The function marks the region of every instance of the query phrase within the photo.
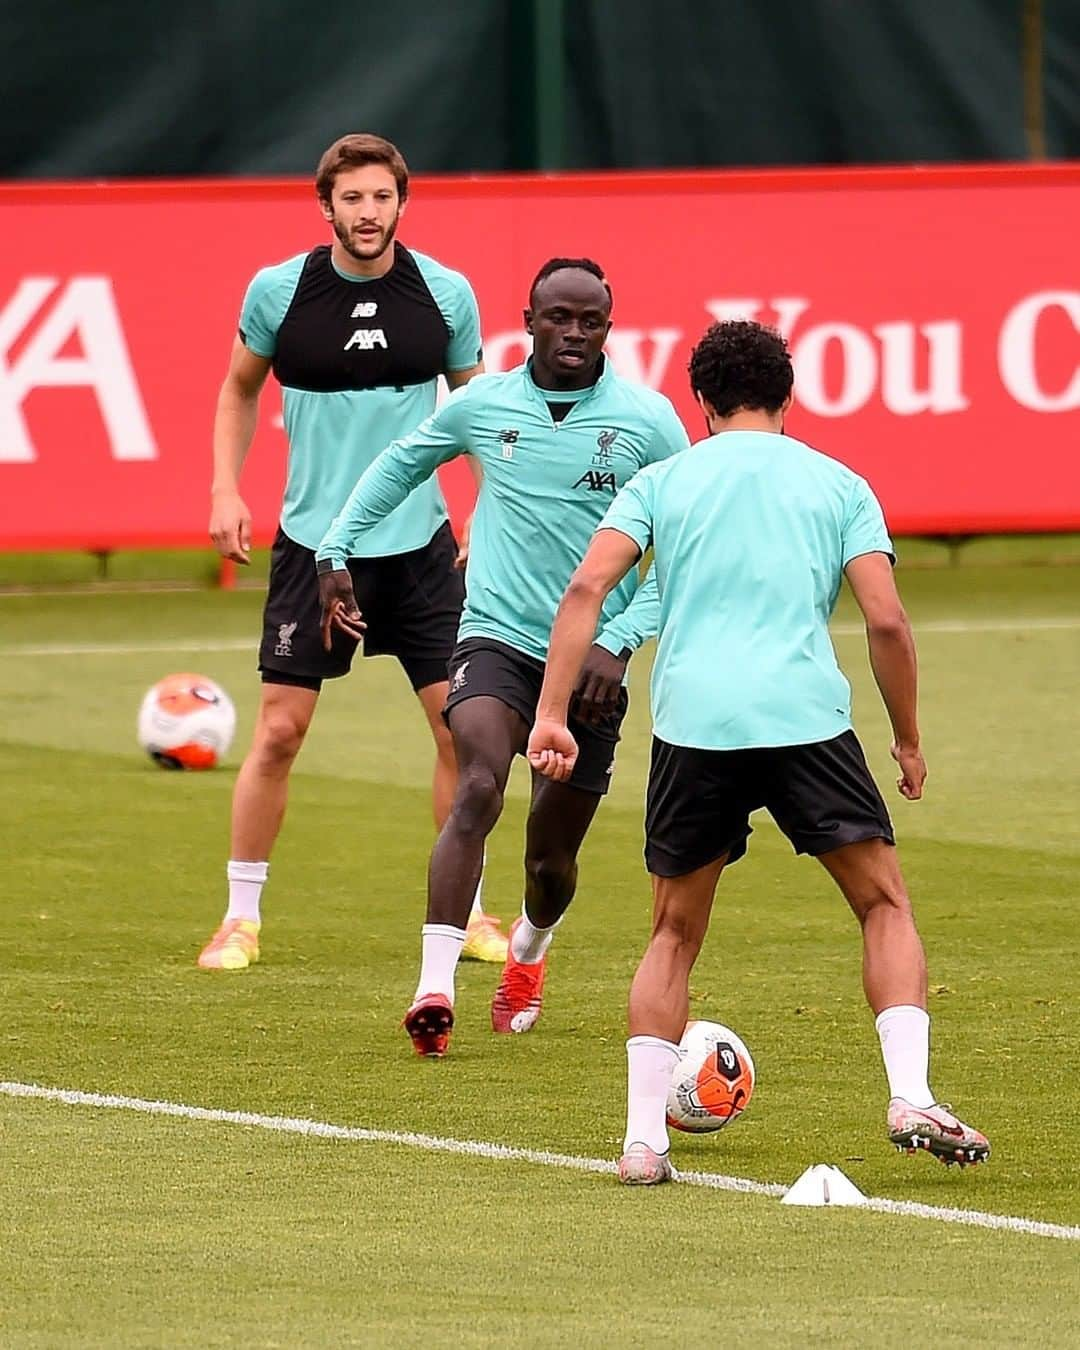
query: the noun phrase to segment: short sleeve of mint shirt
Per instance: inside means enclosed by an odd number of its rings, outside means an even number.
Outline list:
[[[648,464],[657,463],[689,447],[689,437],[684,426],[670,401],[663,397],[659,407],[655,432],[649,447],[648,456]]]
[[[842,563],[844,567],[856,557],[873,552],[884,552],[895,564],[895,554],[880,505],[868,484],[862,477],[854,476],[841,529],[842,541]]]
[[[254,354],[268,360],[274,356],[277,344],[277,334],[295,292],[307,256],[305,252],[283,263],[261,269],[250,282],[242,304],[239,325],[239,334],[243,343]]]
[[[653,541],[653,517],[657,471],[661,465],[647,467],[635,475],[617,494],[597,529],[615,529],[631,538],[643,554]]]
[[[479,310],[473,289],[464,274],[446,267],[426,255],[413,250],[412,255],[447,324],[450,334],[445,361],[445,369],[450,372],[468,370],[482,361],[482,343]]]

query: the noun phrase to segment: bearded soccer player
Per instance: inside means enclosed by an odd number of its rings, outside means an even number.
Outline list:
[[[211,534],[220,554],[241,564],[249,562],[251,516],[239,492],[239,476],[255,431],[260,393],[271,370],[281,385],[289,456],[285,494],[273,549],[259,660],[263,690],[252,744],[234,789],[226,915],[197,962],[205,970],[240,971],[259,959],[260,903],[271,851],[284,818],[289,773],[312,719],[323,680],[347,674],[358,643],[340,633],[329,651],[323,648],[313,550],[351,487],[382,446],[417,427],[434,409],[439,374],[456,389],[482,371],[479,315],[467,278],[395,240],[408,195],[408,169],[396,146],[376,135],[358,134],[336,140],[319,160],[315,184],[319,208],[332,229],[332,242],[258,272],[248,288],[215,420]],[[457,777],[453,749],[441,715],[464,592],[458,554],[439,487],[432,480],[364,537],[347,564],[370,618],[363,653],[395,655],[418,698],[436,743],[433,804],[437,828],[446,818]],[[468,956],[502,962],[507,940],[476,902],[468,927]]]
[[[897,858],[890,819],[851,725],[849,685],[837,665],[827,625],[845,576],[864,617],[872,668],[891,722],[901,795],[921,798],[926,771],[918,729],[915,643],[893,579],[893,551],[879,504],[862,477],[783,432],[794,385],[789,353],[777,332],[742,321],[717,324],[706,333],[690,359],[691,384],[712,434],[673,461],[643,470],[615,499],[560,605],[528,755],[534,769],[560,783],[573,773],[580,754],[566,709],[606,596],[652,545],[660,602],[658,646],[652,681],[654,733],[646,812],[646,861],[654,892],[653,934],[629,993],[628,1120],[618,1177],[627,1184],[656,1184],[672,1177],[664,1108],[688,1012],[688,979],[706,932],[718,877],[746,852],[750,812],[765,806],[799,853],[819,858],[862,925],[864,992],[875,1015],[889,1088],[887,1137],[907,1152],[921,1147],[948,1163],[976,1163],[990,1155],[987,1139],[937,1102],[928,1084],[929,1048],[925,958]]]
[[[454,1020],[454,977],[472,890],[480,873],[484,841],[500,814],[511,764],[525,749],[544,672],[548,638],[559,598],[616,490],[639,470],[685,449],[689,439],[666,397],[617,375],[603,354],[611,316],[611,294],[600,268],[588,259],[559,259],[544,264],[531,287],[524,322],[533,339],[533,358],[508,373],[477,377],[416,431],[389,446],[364,475],[316,551],[326,636],[336,627],[356,637],[364,624],[345,564],[353,549],[441,465],[466,452],[481,462],[483,474],[471,535],[466,602],[454,657],[446,712],[460,773],[453,805],[432,853],[419,983],[404,1022],[418,1055],[445,1054]],[[623,679],[630,653],[656,630],[655,586],[624,579],[604,607],[600,635],[580,654],[573,724],[582,748],[574,773],[556,784],[535,774],[526,834],[524,901],[491,1009],[495,1032],[528,1032],[540,1014],[548,945],[577,887],[577,853],[609,782],[626,701]]]

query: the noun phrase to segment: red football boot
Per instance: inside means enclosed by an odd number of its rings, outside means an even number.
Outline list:
[[[418,998],[406,1013],[402,1024],[410,1037],[416,1054],[423,1057],[441,1058],[446,1054],[454,1021],[453,1005],[445,995],[434,993]]]

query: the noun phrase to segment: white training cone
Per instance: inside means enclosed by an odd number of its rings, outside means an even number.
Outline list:
[[[865,1197],[856,1185],[837,1167],[825,1164],[817,1164],[807,1169],[793,1184],[781,1199],[781,1204],[818,1207],[829,1206],[854,1206],[862,1204]]]

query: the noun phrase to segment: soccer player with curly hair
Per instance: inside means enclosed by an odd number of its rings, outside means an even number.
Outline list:
[[[688,979],[704,938],[719,877],[746,852],[752,811],[766,807],[796,850],[818,858],[837,884],[862,927],[864,991],[876,1018],[889,1089],[887,1136],[901,1149],[924,1148],[947,1163],[973,1164],[989,1156],[988,1140],[937,1101],[928,1084],[929,1030],[925,957],[898,861],[890,818],[851,725],[850,688],[836,661],[827,625],[845,577],[864,616],[871,666],[891,722],[899,792],[910,801],[921,798],[926,772],[917,722],[917,652],[893,577],[894,552],[879,505],[866,481],[842,464],[785,434],[784,423],[792,402],[793,370],[781,335],[757,323],[731,320],[711,327],[692,353],[689,379],[711,434],[681,455],[640,472],[613,501],[564,597],[551,636],[546,676],[527,753],[535,770],[561,782],[573,771],[578,751],[565,717],[570,690],[608,592],[652,545],[660,602],[658,645],[652,680],[654,734],[646,813],[646,862],[654,892],[653,935],[632,984],[629,1005],[629,1106],[619,1178],[627,1184],[654,1184],[671,1178],[664,1105],[688,1014]]]

